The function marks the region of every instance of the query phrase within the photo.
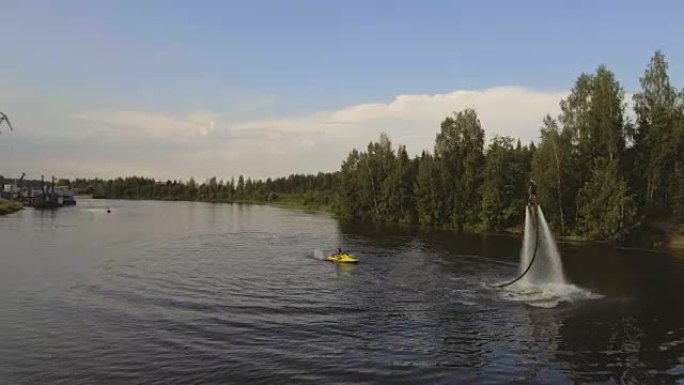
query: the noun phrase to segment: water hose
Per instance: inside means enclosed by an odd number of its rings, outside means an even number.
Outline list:
[[[511,285],[515,283],[524,277],[530,270],[535,260],[537,254],[539,243],[539,227],[538,220],[536,217],[537,213],[533,211],[533,221],[535,228],[535,245],[533,255],[526,269],[516,278],[506,283],[495,286],[498,288],[503,288]],[[536,205],[535,208],[536,210]]]

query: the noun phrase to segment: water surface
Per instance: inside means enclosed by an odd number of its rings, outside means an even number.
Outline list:
[[[560,246],[566,279],[578,288],[578,293],[499,290],[490,286],[517,274],[521,239],[496,236],[457,236],[450,232],[421,232],[341,223],[329,216],[269,207],[178,202],[138,202],[81,200],[76,207],[50,211],[25,210],[0,219],[0,382],[11,384],[189,384],[198,383],[293,384],[611,383],[676,383],[684,380],[684,258],[641,251],[615,251],[604,246]],[[340,266],[317,259],[338,245],[362,259],[357,266]]]

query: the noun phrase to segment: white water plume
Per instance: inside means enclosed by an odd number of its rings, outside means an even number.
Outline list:
[[[554,307],[563,302],[586,299],[598,298],[600,296],[566,282],[563,271],[561,257],[552,233],[540,207],[536,206],[526,210],[525,229],[520,258],[519,275],[524,273],[526,269],[530,267],[528,272],[517,282],[501,291],[501,297],[507,300],[523,302],[529,305],[539,307]]]
[[[565,282],[561,258],[555,241],[552,233],[540,207],[537,206],[538,216],[541,233],[540,246],[543,246],[542,253],[548,257],[546,259],[547,263],[547,282],[551,283],[564,284]]]
[[[535,243],[536,239],[531,238],[535,237],[535,233],[532,220],[529,209],[526,209],[523,244],[520,254],[519,275],[523,274],[527,268],[530,263],[534,253]]]
[[[526,211],[525,232],[521,256],[520,273],[521,275],[528,266],[534,257],[534,262],[529,271],[521,280],[521,284],[564,284],[565,282],[560,255],[554,239],[547,222],[540,207],[535,206]]]

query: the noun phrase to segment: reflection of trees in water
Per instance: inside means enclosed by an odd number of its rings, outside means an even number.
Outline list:
[[[467,255],[476,255],[489,258],[504,259],[517,262],[522,241],[520,237],[503,235],[459,233],[453,231],[422,228],[390,224],[358,223],[340,221],[340,230],[347,240],[363,245],[370,245],[394,250],[406,247],[417,247],[425,251],[435,252],[446,256]]]
[[[669,314],[663,304],[642,306],[634,302],[627,303],[605,300],[600,302],[566,318],[560,330],[561,341],[556,355],[559,360],[570,364],[569,376],[578,382],[613,381],[617,383],[655,383],[670,384],[684,379],[684,370],[681,359],[684,355],[684,346],[682,340],[684,333],[681,314]]]
[[[565,379],[564,375],[559,372],[552,353],[557,348],[558,340],[558,331],[562,322],[555,310],[533,308],[515,305],[509,308],[501,319],[501,324],[494,342],[494,346],[505,352],[496,352],[497,355],[515,357],[515,363],[511,367],[512,373],[523,377],[518,379],[523,383],[556,383]]]
[[[569,375],[577,382],[613,381],[617,383],[673,383],[684,379],[684,341],[684,310],[680,296],[684,289],[684,271],[681,265],[675,265],[671,257],[655,254],[640,252],[613,252],[600,258],[595,258],[595,263],[590,263],[578,253],[568,258],[578,279],[584,279],[579,283],[600,287],[600,292],[608,295],[605,299],[583,303],[578,307],[568,311],[560,331],[561,342],[555,356],[570,365]]]
[[[558,361],[569,364],[568,376],[576,382],[655,383],[669,384],[684,380],[684,309],[679,295],[684,291],[684,266],[674,264],[673,259],[667,256],[639,251],[629,252],[612,250],[608,252],[598,246],[566,250],[564,261],[572,281],[583,287],[593,288],[606,296],[603,300],[583,302],[576,307],[562,311],[563,318],[559,333],[560,340],[555,354]]]
[[[595,244],[587,245],[563,245],[561,251],[565,276],[569,281],[578,286],[608,296],[616,296],[632,294],[635,288],[635,276],[639,274],[639,270],[629,258],[625,258],[623,254],[607,245]]]
[[[339,221],[339,230],[341,235],[343,246],[352,253],[365,251],[371,253],[384,253],[400,251],[409,246],[413,241],[414,231],[407,227],[396,226],[368,223],[356,223],[344,221]]]

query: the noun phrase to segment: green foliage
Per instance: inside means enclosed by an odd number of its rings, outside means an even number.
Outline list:
[[[279,203],[292,207],[297,207],[332,210],[336,196],[339,173],[320,173],[316,175],[292,175],[286,178],[268,179],[264,181],[253,181],[249,179],[240,178],[236,187],[233,180],[227,183],[220,181],[213,177],[199,185],[192,177],[187,183],[177,181],[156,181],[150,178],[135,177],[121,178],[111,180],[91,179],[77,179],[71,182],[72,187],[76,188],[79,193],[91,194],[96,198],[125,199],[170,200],[193,200],[211,202]]]
[[[572,133],[574,143],[579,156],[586,160],[591,159],[608,154],[609,159],[619,159],[625,146],[625,131],[623,114],[625,106],[624,101],[624,92],[612,73],[604,66],[600,66],[594,74],[583,74],[578,78],[570,95],[560,103],[561,111],[560,120],[564,128]]]
[[[444,190],[442,186],[442,180],[440,177],[438,167],[434,157],[424,152],[419,161],[416,186],[417,202],[417,213],[418,223],[425,226],[438,226],[443,225],[446,221],[448,211],[445,210],[446,200],[441,198]]]
[[[342,164],[341,169],[339,195],[339,202],[338,207],[341,215],[355,219],[362,219],[362,213],[367,211],[361,199],[358,177],[359,171],[360,155],[355,148],[348,156],[346,160]]]
[[[657,208],[665,208],[678,193],[676,190],[669,200],[667,187],[671,182],[670,178],[674,176],[674,167],[677,162],[684,160],[682,153],[684,149],[682,145],[682,128],[684,101],[681,94],[670,84],[669,77],[667,73],[668,65],[663,54],[659,50],[654,56],[640,81],[642,90],[634,95],[635,110],[637,121],[633,136],[636,157],[635,161],[638,175],[640,195],[647,205]]]
[[[574,224],[575,213],[576,209],[577,175],[579,157],[573,149],[572,140],[572,131],[568,128],[561,132],[556,121],[547,115],[544,119],[541,131],[541,141],[539,147],[534,153],[531,166],[533,179],[538,185],[538,201],[546,210],[546,215],[551,223],[559,232],[563,233]]]
[[[467,227],[472,229],[478,226],[480,202],[480,189],[482,182],[482,167],[484,163],[484,132],[474,109],[466,109],[444,120],[441,125],[441,130],[436,137],[435,154],[442,179],[442,186],[446,189],[441,194],[446,200],[450,226],[456,228],[460,231]]]
[[[21,203],[0,198],[0,216],[12,213],[21,210],[23,207]]]
[[[616,242],[623,241],[630,231],[637,226],[637,212],[635,203],[629,192],[626,182],[622,176],[617,161],[603,158],[599,158],[595,163],[590,180],[580,189],[578,202],[579,210],[579,227],[584,235],[594,239],[612,240]]]
[[[480,214],[484,227],[489,230],[500,231],[520,224],[520,219],[524,216],[526,182],[529,172],[528,168],[529,162],[526,156],[527,148],[522,148],[519,142],[516,148],[513,147],[513,139],[508,137],[500,137],[496,136],[492,141],[487,151],[484,178],[485,182],[482,188],[482,210]]]

